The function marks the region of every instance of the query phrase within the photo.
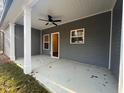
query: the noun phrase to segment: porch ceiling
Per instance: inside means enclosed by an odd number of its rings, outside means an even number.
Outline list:
[[[0,13],[2,11],[3,7],[3,0],[0,0]]]
[[[117,0],[38,0],[38,1],[32,8],[32,27],[39,29],[44,29],[49,28],[53,26],[55,26],[51,24],[47,26],[45,24],[46,22],[39,21],[38,19],[40,18],[47,19],[47,16],[48,14],[53,16],[54,17],[56,18],[54,19],[60,19],[63,21],[58,25],[70,22],[78,19],[83,18],[87,16],[90,16],[98,13],[102,13],[103,12],[112,10],[113,7],[116,1]],[[23,5],[25,0],[14,0],[14,3],[12,7],[14,9],[11,9],[11,14],[9,15],[18,14],[19,14],[20,7],[21,9]],[[16,23],[21,24],[23,24],[23,13],[22,16],[18,17],[18,20],[16,20]],[[8,20],[7,18],[6,22],[12,21],[10,20],[15,16],[10,16],[12,17],[8,17]]]

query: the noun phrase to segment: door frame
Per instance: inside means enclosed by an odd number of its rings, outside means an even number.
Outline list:
[[[54,32],[52,33],[51,34],[51,58],[55,58],[59,59],[60,57],[60,32]],[[58,34],[58,57],[53,56],[53,36],[54,34]]]

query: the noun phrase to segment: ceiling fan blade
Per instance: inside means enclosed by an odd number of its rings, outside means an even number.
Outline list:
[[[48,15],[48,18],[51,19],[53,17],[50,15]]]
[[[53,22],[61,22],[63,20],[53,20]]]
[[[56,27],[57,25],[57,24],[53,22],[52,22]]]
[[[47,21],[48,23],[48,20],[42,19],[38,19],[42,21]]]
[[[46,25],[50,24],[48,23],[44,24]]]

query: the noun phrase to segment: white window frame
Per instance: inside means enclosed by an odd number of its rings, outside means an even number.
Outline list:
[[[80,29],[71,30],[70,32],[70,44],[84,44],[85,42],[85,28],[82,28]],[[78,42],[74,43],[72,42],[72,38],[74,38],[75,37],[82,37],[83,38],[83,42]],[[82,36],[72,36],[72,32],[76,32],[75,31],[77,32],[78,30],[82,30],[83,32]]]
[[[43,50],[49,50],[50,39],[50,35],[48,34],[44,34],[43,37]],[[48,43],[48,49],[46,49],[44,44],[47,43]],[[46,43],[45,38],[47,35],[48,37],[48,41]]]

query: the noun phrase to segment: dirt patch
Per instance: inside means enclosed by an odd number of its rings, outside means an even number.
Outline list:
[[[0,63],[10,63],[11,62],[9,57],[3,54],[0,54]]]

